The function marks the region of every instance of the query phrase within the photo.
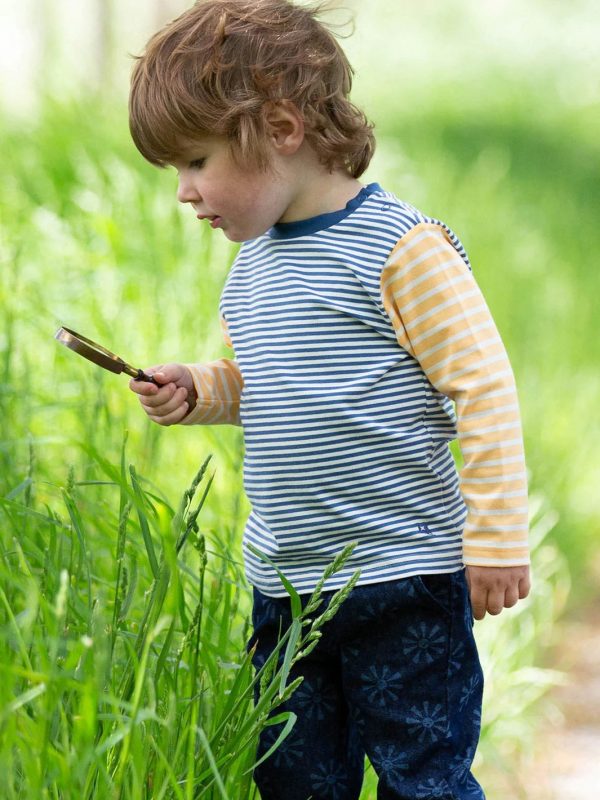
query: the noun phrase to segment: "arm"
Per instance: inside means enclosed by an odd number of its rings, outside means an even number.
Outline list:
[[[439,224],[420,223],[403,236],[392,252],[382,272],[381,283],[382,301],[395,330],[399,344],[418,360],[432,385],[456,403],[458,437],[464,461],[460,474],[460,488],[468,510],[463,540],[463,552],[475,615],[480,619],[486,612],[499,613],[502,607],[512,605],[529,591],[527,481],[519,410],[513,374],[505,349],[484,299],[467,265],[453,245],[447,231]]]
[[[191,374],[197,399],[189,414],[181,420],[181,424],[230,424],[240,426],[241,422],[239,413],[241,392],[243,388],[243,381],[239,367],[235,360],[224,359],[204,364],[190,364],[186,365]]]
[[[229,359],[222,359],[206,364],[190,364],[186,365],[191,374],[197,401],[187,416],[181,420],[181,424],[229,424],[241,426],[240,413],[240,401],[243,388],[243,379],[237,361]],[[234,349],[229,333],[226,320],[221,315],[220,322],[224,342],[228,347]]]
[[[141,404],[148,416],[156,423],[165,426],[176,424],[224,424],[241,425],[239,410],[243,381],[237,361],[223,358],[219,360],[203,364],[167,364],[149,368],[149,372],[161,386],[132,380],[128,386],[139,395]],[[221,319],[224,339],[228,346],[232,346],[226,327],[225,321]]]

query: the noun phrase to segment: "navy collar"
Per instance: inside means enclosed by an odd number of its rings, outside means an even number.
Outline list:
[[[344,208],[334,212],[326,213],[302,220],[277,223],[266,233],[271,239],[285,239],[294,238],[310,234],[328,228],[344,219],[360,206],[371,194],[382,191],[380,185],[374,181],[361,189],[356,196],[349,200]]]

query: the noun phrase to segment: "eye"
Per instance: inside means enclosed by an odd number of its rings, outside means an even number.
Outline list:
[[[200,159],[196,159],[189,162],[189,167],[193,169],[199,169],[203,167],[205,163],[206,159],[204,158],[198,158]]]

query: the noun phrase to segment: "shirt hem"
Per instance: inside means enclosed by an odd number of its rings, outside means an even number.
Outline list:
[[[426,574],[449,574],[461,571],[465,566],[461,560],[458,562],[454,561],[445,567],[437,566],[425,567],[421,565],[417,568],[392,570],[390,573],[362,578],[362,576],[357,580],[356,586],[376,584],[408,578]],[[289,596],[288,592],[283,588],[279,591],[274,591],[272,584],[266,584],[256,580],[249,570],[246,566],[247,579],[251,586],[257,589],[266,596],[274,598],[284,598]],[[323,591],[334,591],[343,587],[359,567],[343,570],[333,576],[324,584]],[[300,596],[312,594],[318,580],[311,580],[312,588],[297,589],[295,585],[298,581],[291,577],[282,570],[283,573],[290,582]]]

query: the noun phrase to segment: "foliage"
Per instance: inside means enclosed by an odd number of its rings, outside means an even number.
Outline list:
[[[255,675],[244,644],[248,637],[247,590],[236,559],[227,556],[232,542],[208,537],[200,527],[200,515],[213,477],[206,476],[210,458],[206,459],[176,510],[149,489],[132,465],[126,470],[124,452],[119,469],[85,445],[100,478],[80,481],[71,469],[66,487],[58,488],[63,508],[40,507],[33,497],[31,474],[1,502],[6,526],[2,538],[0,601],[5,615],[0,640],[0,741],[0,770],[3,798],[178,798],[243,798],[253,794],[251,783],[258,732],[267,724],[286,723],[272,749],[291,731],[295,717],[291,712],[272,713],[291,695],[302,679],[288,683],[290,667],[316,645],[324,624],[335,614],[359,574],[335,594],[326,612],[317,616],[322,582],[304,605],[290,584],[293,624],[282,636],[275,651]],[[347,547],[326,570],[324,580],[343,566],[352,549]],[[260,692],[254,705],[253,692],[260,684]]]

